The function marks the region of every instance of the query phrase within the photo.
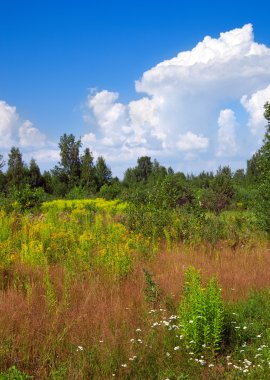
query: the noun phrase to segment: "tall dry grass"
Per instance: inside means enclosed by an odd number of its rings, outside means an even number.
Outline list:
[[[141,328],[143,335],[145,323],[149,316],[150,305],[145,301],[145,280],[142,269],[145,268],[153,274],[153,278],[160,286],[163,291],[162,306],[176,308],[181,297],[184,271],[190,265],[201,269],[203,276],[215,275],[219,278],[225,300],[232,301],[245,298],[251,289],[270,287],[269,267],[270,263],[270,251],[268,245],[262,245],[232,249],[221,247],[210,253],[207,246],[191,247],[182,245],[170,252],[163,250],[150,262],[137,262],[134,271],[121,280],[116,281],[100,270],[74,278],[69,282],[68,289],[65,284],[65,273],[61,266],[51,266],[49,275],[56,302],[50,305],[44,283],[44,273],[40,270],[25,266],[14,267],[11,271],[2,274],[5,278],[5,285],[0,292],[0,367],[1,371],[14,364],[19,368],[33,375],[35,379],[47,379],[51,373],[59,371],[59,362],[68,370],[63,378],[77,379],[92,378],[106,378],[101,367],[109,357],[112,362],[116,360],[115,352],[119,359],[127,357],[130,351],[130,339],[134,337],[137,328]],[[78,345],[92,352],[92,356],[82,361],[78,359]]]

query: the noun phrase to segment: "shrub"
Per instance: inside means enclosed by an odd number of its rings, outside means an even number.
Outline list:
[[[180,330],[186,343],[187,347],[191,347],[192,351],[199,353],[206,350],[212,354],[216,353],[220,348],[223,334],[224,325],[224,308],[221,296],[221,290],[217,281],[215,278],[211,278],[206,288],[202,288],[200,274],[195,268],[191,267],[185,273],[184,295],[182,299],[178,310],[180,323]]]

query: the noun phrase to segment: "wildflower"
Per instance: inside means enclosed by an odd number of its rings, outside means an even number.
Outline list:
[[[105,342],[103,340],[99,340],[100,344],[101,343]]]
[[[133,343],[135,342],[135,339],[131,338],[133,339],[130,339],[130,342]]]
[[[77,349],[77,351],[83,351],[83,347],[82,346],[78,346]]]
[[[193,322],[193,320],[189,320],[189,323],[192,324]]]
[[[214,367],[214,364],[211,363],[207,366],[210,368]]]
[[[258,337],[256,338],[261,338],[262,335],[260,334],[256,336]]]
[[[126,368],[127,368],[127,364],[121,364],[121,367]]]
[[[170,353],[168,352],[166,352],[166,356],[169,357],[170,357]]]
[[[205,365],[206,363],[206,361],[202,359],[200,359],[199,362],[201,365]]]
[[[247,328],[247,326],[245,326],[244,325],[243,330],[246,330]]]
[[[174,347],[175,352],[177,350],[179,350],[179,348],[181,347],[178,346]]]
[[[140,339],[137,340],[138,343],[142,343],[142,340]]]
[[[137,327],[136,332],[141,332],[142,331],[139,327],[138,329]]]

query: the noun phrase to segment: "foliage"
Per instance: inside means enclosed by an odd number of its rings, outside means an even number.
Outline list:
[[[10,153],[9,152],[8,164],[7,175],[8,179],[9,187],[14,187],[18,189],[23,186],[24,172],[24,165],[22,159],[22,155],[19,149],[18,148],[12,147]]]
[[[95,170],[96,181],[97,185],[97,189],[100,190],[103,185],[107,184],[107,185],[111,182],[112,176],[111,170],[110,169],[107,165],[104,158],[101,156],[99,156],[96,163]]]
[[[61,163],[61,167],[67,176],[68,180],[68,186],[71,187],[77,184],[80,175],[81,165],[79,154],[79,150],[81,146],[81,140],[75,141],[75,138],[73,134],[68,135],[64,134],[60,139],[59,145],[60,151]]]
[[[150,303],[152,308],[156,308],[161,298],[161,289],[158,283],[154,281],[153,276],[151,273],[144,269],[143,268],[143,272],[145,277],[146,286],[144,290],[145,296],[146,301]]]
[[[14,366],[11,366],[7,371],[0,373],[0,380],[23,380],[32,379],[33,377],[26,374],[20,371]]]
[[[44,190],[41,188],[36,188],[32,189],[28,183],[25,187],[20,190],[15,191],[14,197],[14,201],[13,208],[22,211],[34,208],[39,208],[44,200],[45,198]]]
[[[263,229],[270,233],[270,103],[267,102],[265,105],[265,111],[264,115],[267,121],[267,127],[264,139],[264,143],[260,151],[260,158],[259,165],[260,169],[259,182],[259,191],[257,203],[257,210],[259,217],[260,223]]]
[[[92,153],[89,148],[86,148],[82,157],[81,158],[81,186],[86,190],[88,194],[92,194],[96,192],[97,185],[96,182],[95,174],[94,159]]]
[[[221,290],[216,279],[211,279],[205,288],[202,287],[200,274],[197,270],[191,267],[186,271],[185,275],[184,294],[179,307],[178,311],[180,326],[180,332],[184,337],[186,344],[192,351],[200,353],[204,351],[213,354],[220,350],[224,329],[224,307],[221,295]]]
[[[220,213],[222,209],[226,208],[230,203],[235,191],[234,190],[231,168],[227,167],[220,167],[217,172],[216,175],[209,184],[209,188],[205,189],[201,198],[202,203],[205,208],[216,213]]]

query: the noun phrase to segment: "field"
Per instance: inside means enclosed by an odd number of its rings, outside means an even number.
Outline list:
[[[164,213],[146,208],[134,209],[124,202],[96,199],[45,202],[38,211],[25,213],[0,211],[0,379],[171,379],[270,379],[270,275],[270,249],[267,237],[256,228],[256,216],[246,211],[227,211],[221,214],[189,215],[186,211]]]

